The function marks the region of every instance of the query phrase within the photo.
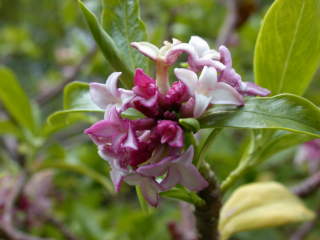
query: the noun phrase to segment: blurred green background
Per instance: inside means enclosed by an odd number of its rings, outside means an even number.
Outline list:
[[[85,58],[87,59],[76,76],[75,80],[87,82],[103,82],[112,70],[96,47],[81,13],[76,0],[0,0],[0,64],[7,66],[13,70],[27,94],[31,99],[40,103],[42,121],[54,111],[62,108],[62,91],[48,98],[48,93],[64,82],[71,70]],[[53,179],[55,192],[52,198],[52,213],[65,224],[68,229],[81,239],[92,240],[163,240],[170,239],[168,228],[170,222],[179,221],[181,215],[179,205],[176,201],[162,200],[160,207],[148,215],[141,211],[133,189],[124,185],[120,194],[114,196],[109,193],[99,184],[87,176],[64,170],[56,170]],[[140,0],[142,18],[146,23],[150,41],[157,45],[174,37],[187,42],[192,34],[205,38],[214,49],[219,35],[228,13],[223,0]],[[233,54],[234,67],[242,76],[245,81],[253,81],[253,57],[254,47],[261,20],[273,0],[241,0],[241,17],[235,31],[226,43]],[[94,169],[104,175],[108,175],[108,165],[96,154],[96,148],[82,132],[86,125],[81,124],[54,135],[46,147],[43,154],[39,154],[38,158],[48,162],[70,163]],[[309,175],[307,167],[293,165],[294,149],[289,149],[270,160],[247,175],[245,181],[249,182],[254,180],[269,179],[280,181],[290,186]],[[241,152],[241,146],[246,142],[246,131],[225,130],[213,146],[208,160],[221,180],[236,166]],[[297,226],[289,226],[281,228],[261,230],[253,232],[239,234],[232,239],[287,239],[288,234]],[[22,225],[25,231],[41,236],[47,236],[57,239],[64,239],[59,230],[51,224],[45,222],[39,225],[27,224]],[[320,106],[320,74],[317,73],[305,96],[316,104]],[[1,155],[1,173],[15,172],[13,166]],[[100,10],[99,0],[88,0],[84,3],[98,15]],[[312,209],[320,197],[319,193],[306,201]],[[319,239],[320,231],[310,235],[309,239]]]

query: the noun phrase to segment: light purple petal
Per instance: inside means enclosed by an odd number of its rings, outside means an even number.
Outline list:
[[[259,86],[254,83],[250,82],[241,82],[241,93],[248,96],[266,96],[270,94],[271,93],[268,89],[264,88],[263,88]]]
[[[220,59],[222,63],[228,67],[232,67],[232,60],[230,51],[223,45],[222,44],[219,48],[220,55],[221,59]]]
[[[154,181],[155,180],[149,179],[150,180],[145,179],[140,185],[142,194],[146,200],[151,206],[156,207],[157,207],[159,200],[159,192],[160,188],[159,184]]]
[[[209,104],[210,104],[211,98],[201,94],[195,94],[195,103],[193,112],[193,116],[196,118],[200,117],[206,110]]]
[[[120,96],[120,94],[117,87],[118,78],[120,77],[121,73],[122,72],[113,72],[113,73],[109,75],[108,79],[106,81],[106,88],[110,93],[112,95],[116,98],[119,98]]]
[[[106,120],[101,120],[94,124],[90,127],[84,131],[84,133],[89,135],[93,140],[94,142],[98,144],[108,141],[109,138],[114,136],[115,135],[119,134],[118,125],[118,124],[112,121]]]
[[[177,128],[175,138],[168,143],[170,145],[168,146],[175,147],[183,147],[184,142],[183,129],[182,131],[181,127],[177,126]]]
[[[98,107],[104,110],[109,104],[113,104],[118,100],[105,88],[107,87],[103,84],[97,83],[90,83],[89,87],[90,85],[89,93],[92,100]]]
[[[214,104],[229,104],[233,105],[242,106],[244,103],[242,96],[237,92],[234,88],[227,84],[222,82],[220,82],[216,84],[212,92],[211,93],[211,103]]]
[[[115,191],[118,192],[120,191],[121,185],[123,181],[126,174],[122,171],[119,169],[115,168],[115,169],[113,168],[110,172],[110,176],[115,188]]]
[[[210,49],[208,44],[205,40],[198,36],[192,36],[190,39],[189,44],[194,47],[195,50],[199,57],[202,57],[206,51],[208,51]]]
[[[177,68],[173,70],[177,78],[183,82],[188,88],[189,91],[191,95],[193,95],[198,81],[198,77],[197,77],[196,73],[190,70],[181,68]]]
[[[146,56],[152,59],[152,60],[156,60],[158,57],[159,52],[159,48],[158,48],[154,45],[148,42],[132,42],[130,45],[135,48],[140,52]]]
[[[130,148],[136,150],[138,149],[138,146],[137,139],[133,130],[131,124],[129,124],[129,128],[128,130],[127,137],[124,143],[123,142],[123,147]]]
[[[165,158],[159,162],[142,166],[137,169],[137,172],[145,176],[150,176],[155,177],[162,176],[168,169],[173,159],[172,157],[167,157]]]
[[[181,177],[180,178],[180,174],[178,170],[175,166],[173,166],[169,168],[167,175],[161,182],[160,184],[162,189],[165,191],[169,190],[170,189],[178,184]]]
[[[192,164],[194,154],[194,150],[193,146],[191,146],[177,158],[172,161],[175,163]]]
[[[198,87],[201,91],[201,89],[205,91],[214,87],[217,81],[217,72],[215,68],[211,67],[209,67],[205,66],[203,69],[199,78],[198,85]]]
[[[204,179],[195,166],[191,164],[179,164],[179,167],[180,179],[179,183],[187,188],[192,191],[199,191],[207,187],[208,186],[208,182]]]

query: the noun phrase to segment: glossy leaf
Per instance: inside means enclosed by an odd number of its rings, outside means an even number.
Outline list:
[[[275,182],[263,182],[244,185],[237,189],[231,196],[223,206],[220,214],[219,229],[222,240],[225,240],[235,233],[245,231],[261,228],[278,226],[291,223],[312,220],[315,216],[313,212],[306,208],[303,203],[284,186]]]
[[[3,105],[11,116],[22,126],[34,132],[35,130],[35,124],[32,107],[29,99],[21,87],[18,81],[12,72],[8,69],[4,67],[0,67],[0,99]]]
[[[316,137],[320,137],[320,109],[309,101],[301,97],[291,94],[281,94],[273,97],[263,98],[251,98],[246,101],[245,106],[237,108],[213,108],[206,113],[199,121],[202,128],[213,128],[230,127],[239,128],[262,129],[278,129],[307,134]]]
[[[64,92],[64,110],[58,111],[52,114],[48,118],[48,126],[46,126],[46,130],[47,134],[55,131],[70,125],[79,121],[92,122],[96,119],[83,113],[103,113],[103,111],[94,104],[91,99],[89,93],[89,86],[87,83],[77,82],[72,82],[65,87]]]
[[[317,0],[276,0],[267,13],[263,21],[263,24],[259,33],[256,45],[254,63],[255,79],[258,84],[269,89],[274,94],[286,92],[302,95],[312,79],[312,77],[319,66],[320,60],[320,2]]]
[[[130,42],[141,41],[146,41],[147,39],[146,28],[140,17],[139,2],[138,0],[103,0],[103,6],[102,21],[104,29],[108,32],[114,41],[121,53],[122,57],[130,67],[132,69],[139,67],[147,70],[148,63],[147,58],[131,47],[130,46]]]
[[[172,189],[165,192],[161,192],[160,195],[160,196],[173,199],[180,200],[193,204],[197,206],[200,206],[204,204],[204,200],[197,195],[196,193],[192,192],[189,191],[183,188],[172,188]]]
[[[132,86],[133,73],[133,69],[126,63],[124,59],[112,38],[108,34],[102,27],[98,21],[95,15],[80,1],[79,2],[80,6],[83,13],[88,24],[92,34],[96,42],[100,48],[105,57],[116,71],[122,72],[122,76],[120,80],[124,87],[128,87]]]

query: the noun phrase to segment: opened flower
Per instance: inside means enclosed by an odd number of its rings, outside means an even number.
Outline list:
[[[204,67],[201,74],[199,79],[195,72],[187,69],[179,68],[175,69],[175,74],[177,78],[184,82],[187,86],[191,95],[195,99],[193,112],[193,116],[197,118],[203,114],[206,110],[210,104],[230,104],[240,106],[244,104],[242,96],[237,92],[234,88],[227,84],[222,82],[218,82],[217,77],[217,71],[212,67]]]

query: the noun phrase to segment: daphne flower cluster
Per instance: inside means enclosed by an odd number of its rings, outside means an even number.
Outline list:
[[[154,78],[148,75],[141,69],[136,69],[134,77],[134,87],[130,90],[118,88],[117,83],[121,73],[117,72],[111,74],[105,84],[95,83],[90,83],[90,94],[93,101],[96,105],[105,111],[104,119],[94,124],[84,132],[97,144],[100,156],[109,162],[111,169],[111,178],[118,192],[122,183],[139,186],[145,199],[153,206],[157,206],[159,199],[159,192],[166,191],[179,184],[193,191],[199,191],[207,187],[208,183],[193,164],[194,150],[192,146],[187,147],[184,143],[184,129],[179,124],[179,118],[191,117],[197,118],[204,114],[210,106],[218,104],[230,104],[236,106],[244,105],[243,96],[268,96],[269,91],[252,83],[242,82],[241,78],[232,67],[231,55],[226,47],[221,46],[218,51],[210,49],[206,41],[194,35],[187,44],[174,39],[172,43],[164,41],[164,46],[159,48],[147,42],[132,42],[132,46],[155,62],[156,73]],[[174,73],[176,77],[175,81],[169,81],[169,69],[183,53],[187,54],[189,68],[175,68]],[[126,118],[125,112],[132,110],[141,114],[139,118]]]

